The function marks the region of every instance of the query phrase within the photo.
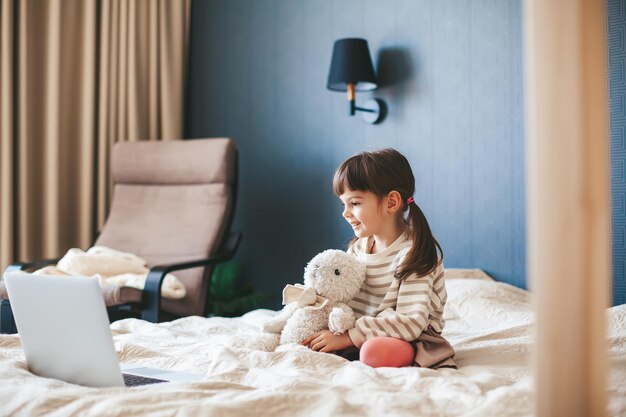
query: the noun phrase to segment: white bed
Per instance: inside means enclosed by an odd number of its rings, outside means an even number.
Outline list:
[[[250,345],[259,331],[257,326],[274,313],[268,310],[258,310],[236,319],[191,317],[157,325],[133,319],[116,322],[111,326],[120,361],[205,374],[207,380],[197,383],[174,383],[131,388],[92,389],[34,376],[28,372],[17,335],[0,335],[0,415],[115,416],[151,415],[160,416],[218,415],[223,416],[284,416],[401,415],[474,416],[533,415],[533,385],[529,361],[532,344],[532,316],[528,292],[492,280],[479,270],[450,270],[446,281],[449,294],[444,334],[456,349],[459,370],[446,369],[438,371],[415,368],[370,368],[358,362],[349,362],[335,355],[313,352],[301,346],[271,353],[250,349]],[[609,416],[626,415],[626,305],[608,309],[610,351]]]

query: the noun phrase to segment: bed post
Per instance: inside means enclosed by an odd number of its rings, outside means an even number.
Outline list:
[[[525,0],[524,17],[527,92],[528,252],[530,286],[534,296],[537,321],[535,353],[533,357],[536,381],[536,415],[541,416],[602,416],[606,415],[607,353],[605,308],[609,305],[610,259],[609,158],[605,21],[605,2],[597,0]]]

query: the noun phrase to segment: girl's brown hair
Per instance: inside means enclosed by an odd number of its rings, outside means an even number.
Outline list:
[[[408,160],[400,153],[394,149],[388,148],[369,152],[363,152],[353,156],[344,161],[334,174],[333,183],[333,190],[338,197],[343,194],[346,188],[352,191],[369,191],[381,198],[385,197],[392,191],[397,191],[400,195],[404,206],[402,212],[409,210],[408,220],[403,220],[413,241],[412,247],[405,261],[396,269],[395,277],[402,280],[414,273],[418,276],[424,276],[434,272],[443,259],[443,250],[433,235],[423,212],[415,202],[408,204],[407,199],[413,196],[415,189],[415,180]],[[351,247],[358,238],[350,242]]]

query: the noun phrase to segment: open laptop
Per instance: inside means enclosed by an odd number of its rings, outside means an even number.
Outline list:
[[[203,380],[203,375],[178,372],[118,363],[101,288],[96,278],[34,275],[19,271],[5,274],[4,277],[23,350],[30,370],[35,374],[68,382],[91,387],[130,386],[173,381],[186,382]]]

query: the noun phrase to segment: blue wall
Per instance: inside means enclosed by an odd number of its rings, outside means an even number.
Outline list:
[[[331,192],[331,177],[336,166],[349,155],[369,148],[394,147],[404,153],[412,164],[417,184],[416,198],[444,249],[446,266],[481,268],[497,279],[525,288],[524,152],[523,129],[521,1],[513,0],[446,2],[431,0],[354,1],[274,0],[210,0],[193,2],[187,137],[230,136],[237,141],[240,151],[240,196],[235,226],[246,233],[239,256],[256,288],[273,292],[272,305],[277,306],[284,283],[300,281],[306,261],[324,248],[343,248],[353,234],[341,217],[339,201]],[[388,102],[389,116],[381,125],[366,125],[359,116],[348,117],[345,96],[325,89],[333,41],[339,38],[356,36],[367,38],[383,85],[374,94]],[[357,95],[359,103],[373,94]]]
[[[625,73],[626,65],[626,2],[622,0],[607,0],[609,79],[609,98],[611,110],[610,118],[611,140],[612,223],[613,247],[613,304],[626,304],[626,280],[625,276],[626,256],[626,144],[625,140],[626,120],[626,77]]]

